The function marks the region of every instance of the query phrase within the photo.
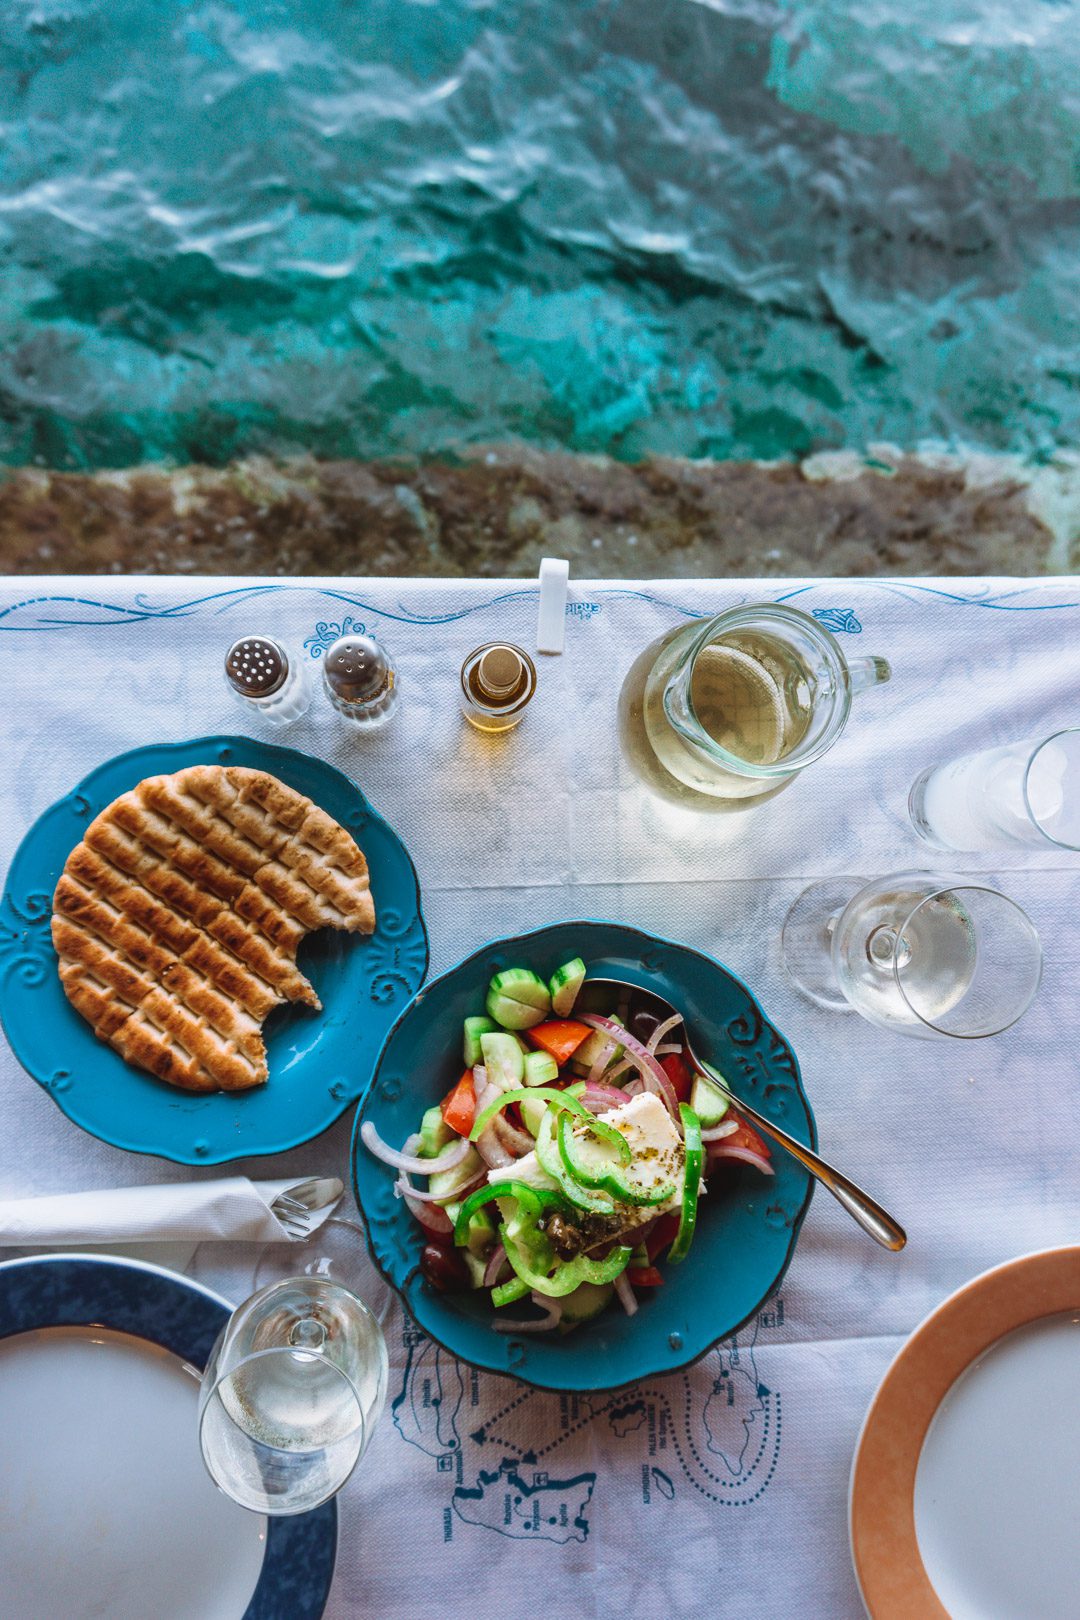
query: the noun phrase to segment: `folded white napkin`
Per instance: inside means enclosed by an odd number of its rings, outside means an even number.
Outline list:
[[[0,1201],[0,1246],[27,1247],[152,1242],[250,1241],[255,1242],[301,1241],[320,1227],[342,1195],[343,1185],[337,1178],[314,1178],[253,1182],[243,1176],[210,1181],[91,1191]]]

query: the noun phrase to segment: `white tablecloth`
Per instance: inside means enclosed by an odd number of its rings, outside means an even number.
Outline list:
[[[391,1402],[361,1471],[342,1496],[342,1546],[328,1615],[403,1620],[455,1617],[726,1615],[766,1620],[854,1620],[861,1614],[845,1533],[847,1477],[860,1422],[876,1383],[909,1330],[952,1289],[984,1268],[1031,1249],[1075,1240],[1080,1218],[1080,1087],[1077,1082],[1080,861],[1060,852],[949,859],[929,853],[906,824],[906,790],[919,768],[956,751],[1078,723],[1080,580],[773,581],[571,585],[565,655],[540,660],[540,688],[522,727],[493,746],[462,723],[455,692],[462,655],[495,636],[533,645],[537,591],[526,583],[50,579],[5,581],[0,595],[3,773],[0,795],[0,854],[5,865],[32,820],[103,758],[141,743],[246,729],[323,755],[350,773],[406,840],[420,873],[435,973],[492,936],[572,916],[615,917],[715,953],[750,984],[799,1054],[824,1146],[907,1224],[910,1244],[899,1258],[878,1249],[819,1190],[782,1292],[751,1327],[689,1371],[610,1398],[559,1399],[460,1367],[390,1313]],[[620,678],[639,649],[668,626],[742,602],[783,598],[821,616],[851,653],[885,653],[894,680],[860,698],[840,743],[788,790],[746,817],[706,818],[666,809],[642,790],[619,758],[613,720]],[[783,980],[777,946],[785,908],[808,881],[823,875],[956,866],[995,874],[1039,926],[1047,960],[1038,1000],[1013,1032],[978,1043],[910,1040],[804,1002]],[[221,656],[237,633],[267,630],[293,647],[313,668],[337,631],[361,624],[384,638],[398,662],[404,706],[384,734],[358,739],[319,696],[305,720],[277,735],[236,706],[222,684]],[[71,1125],[3,1048],[0,1196],[174,1179],[190,1172],[103,1146]],[[237,1165],[248,1175],[346,1173],[349,1122],[281,1159]],[[212,1247],[194,1256],[195,1275],[238,1296],[249,1287],[255,1255]]]

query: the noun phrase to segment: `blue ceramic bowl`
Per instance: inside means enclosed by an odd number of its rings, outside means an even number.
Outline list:
[[[394,1172],[375,1159],[360,1142],[359,1124],[370,1118],[383,1140],[398,1147],[418,1126],[422,1111],[443,1096],[460,1074],[462,1020],[481,1011],[491,975],[510,966],[528,966],[546,978],[563,962],[581,955],[594,977],[618,977],[659,991],[684,1013],[699,1055],[716,1065],[753,1104],[804,1143],[815,1146],[815,1128],[795,1055],[740,979],[699,952],[612,922],[565,922],[489,945],[421,989],[393,1027],[380,1055],[372,1083],[358,1111],[352,1149],[354,1188],[375,1263],[423,1330],[455,1356],[484,1369],[517,1377],[538,1387],[563,1391],[611,1389],[688,1365],[751,1318],[779,1284],[790,1261],[814,1185],[804,1170],[780,1149],[774,1153],[775,1178],[735,1164],[712,1178],[689,1258],[680,1266],[665,1267],[665,1284],[642,1298],[639,1313],[628,1319],[617,1305],[567,1334],[509,1336],[492,1331],[493,1311],[487,1293],[439,1294],[427,1284],[417,1268],[424,1235],[393,1191]]]
[[[362,1093],[385,1034],[424,979],[429,955],[416,873],[402,842],[345,775],[318,758],[251,738],[219,736],[139,748],[103,763],[33,824],[12,861],[0,907],[0,1020],[17,1059],[73,1122],[109,1144],[194,1166],[290,1150],[326,1130]],[[241,1093],[194,1094],[180,1091],[133,1067],[97,1037],[68,1001],[59,979],[50,930],[52,895],[67,857],[99,810],[147,776],[217,762],[265,770],[309,797],[355,835],[368,861],[377,924],[371,937],[323,929],[302,941],[298,961],[323,1000],[321,1012],[293,1005],[273,1009],[264,1027],[269,1066],[269,1082]]]

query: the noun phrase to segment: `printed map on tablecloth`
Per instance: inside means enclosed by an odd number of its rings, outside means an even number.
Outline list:
[[[435,1474],[446,1477],[443,1539],[452,1540],[460,1520],[515,1538],[564,1542],[589,1538],[593,1508],[605,1482],[594,1465],[596,1445],[617,1457],[619,1468],[639,1467],[643,1502],[659,1497],[670,1500],[691,1489],[720,1505],[744,1506],[760,1497],[775,1472],[781,1438],[781,1397],[760,1379],[754,1352],[760,1336],[783,1323],[783,1301],[778,1297],[741,1333],[723,1342],[691,1370],[617,1392],[586,1395],[547,1392],[491,1379],[453,1358],[410,1324],[402,1325],[403,1369],[389,1399],[392,1420],[400,1439],[429,1456]]]

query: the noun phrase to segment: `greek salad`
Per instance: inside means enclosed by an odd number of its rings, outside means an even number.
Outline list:
[[[648,1013],[571,1016],[587,971],[580,957],[561,967],[547,983],[527,967],[496,973],[487,992],[485,1013],[464,1019],[462,1075],[399,1150],[383,1142],[370,1120],[361,1125],[361,1139],[372,1154],[399,1172],[395,1187],[425,1235],[420,1269],[436,1289],[488,1289],[499,1332],[566,1331],[618,1299],[628,1316],[638,1311],[638,1294],[664,1284],[658,1261],[682,1263],[692,1244],[705,1176],[735,1160],[772,1175],[768,1144],[735,1112],[722,1088],[692,1066],[678,1034],[681,1016],[658,1022]],[[503,1317],[505,1308],[528,1298],[545,1313],[540,1318]]]

